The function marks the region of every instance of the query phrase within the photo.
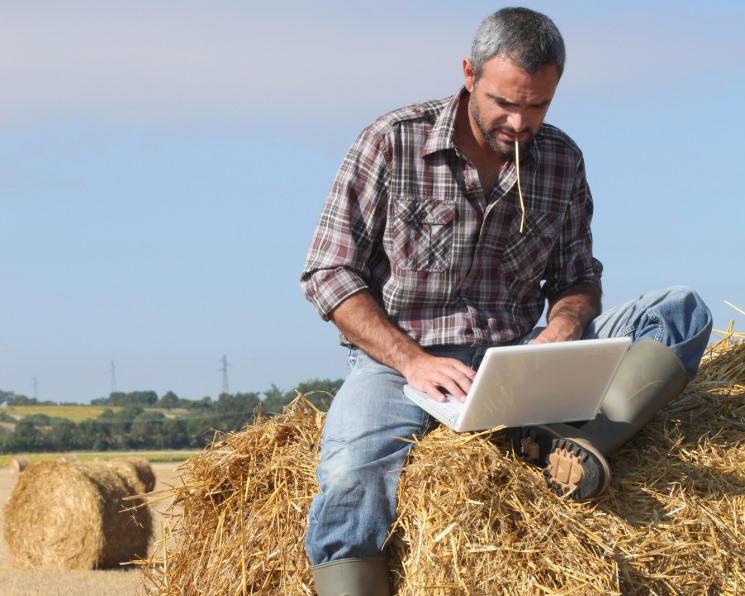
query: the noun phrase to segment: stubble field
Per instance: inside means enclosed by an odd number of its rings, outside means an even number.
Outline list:
[[[142,584],[143,575],[141,569],[129,567],[111,570],[69,571],[26,569],[17,569],[13,567],[12,560],[4,536],[0,536],[0,593],[6,596],[28,596],[47,595],[62,596],[88,594],[94,594],[98,596],[132,596],[143,593]],[[180,473],[177,469],[181,462],[151,463],[156,476],[156,492],[178,483]],[[7,467],[1,467],[0,472],[0,526],[4,527],[4,509],[18,479],[17,475],[10,472]],[[160,540],[166,502],[152,506],[154,535],[154,542]]]

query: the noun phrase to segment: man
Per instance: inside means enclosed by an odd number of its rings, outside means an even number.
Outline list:
[[[398,480],[410,444],[396,437],[422,436],[434,421],[401,393],[406,382],[442,401],[446,392],[463,400],[486,348],[510,343],[547,342],[626,335],[634,340],[598,418],[582,426],[554,425],[521,429],[516,452],[544,469],[550,487],[573,498],[591,498],[605,490],[611,474],[606,458],[683,389],[695,374],[712,326],[709,311],[693,291],[680,287],[647,294],[601,315],[601,265],[592,255],[591,221],[593,206],[580,150],[566,134],[543,122],[564,68],[565,53],[563,39],[551,19],[527,9],[509,8],[485,18],[474,40],[471,58],[463,60],[464,87],[453,97],[406,107],[383,116],[361,133],[343,162],[325,204],[301,277],[303,289],[322,317],[335,323],[349,352],[350,373],[327,414],[318,474],[320,490],[311,507],[306,545],[319,594],[388,594],[387,564],[381,551],[395,517]],[[547,327],[534,329],[548,303]]]

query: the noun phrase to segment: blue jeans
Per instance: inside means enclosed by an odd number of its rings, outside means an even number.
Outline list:
[[[379,555],[396,516],[397,492],[400,474],[411,444],[403,439],[423,436],[436,423],[429,415],[404,396],[402,390],[405,380],[398,372],[377,362],[359,350],[351,350],[349,358],[349,375],[334,399],[325,421],[320,462],[317,471],[320,489],[310,508],[306,548],[312,566],[333,560]],[[657,340],[669,346],[683,362],[691,379],[695,375],[710,334],[712,322],[708,309],[695,293],[685,287],[675,287],[646,294],[603,313],[588,328],[585,338],[629,336],[635,341],[645,338]],[[451,346],[428,349],[433,354],[459,359],[470,366],[475,366],[484,352],[480,349]]]
[[[685,286],[676,286],[665,289],[647,293],[604,312],[591,323],[585,333],[584,339],[630,336],[633,342],[643,339],[657,340],[671,348],[682,362],[691,381],[695,376],[702,356],[708,344],[712,326],[712,319],[709,309],[695,292]]]

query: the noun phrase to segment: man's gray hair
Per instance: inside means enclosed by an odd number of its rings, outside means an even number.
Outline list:
[[[558,29],[551,19],[542,14],[526,8],[504,8],[494,13],[483,20],[473,41],[471,56],[476,80],[480,76],[484,65],[487,61],[497,55],[508,58],[525,71],[533,75],[548,65],[557,66],[559,77],[563,74],[566,55],[564,41]]]

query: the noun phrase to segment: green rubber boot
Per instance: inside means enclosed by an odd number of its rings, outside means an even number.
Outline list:
[[[624,357],[608,392],[601,405],[601,411],[597,417],[578,428],[567,424],[554,424],[524,428],[515,446],[516,452],[530,462],[545,468],[544,474],[550,487],[558,493],[574,499],[592,498],[604,492],[610,482],[610,469],[606,459],[641,429],[654,415],[682,392],[688,381],[687,373],[681,361],[668,346],[653,340],[640,340],[631,347]]]
[[[313,567],[313,575],[318,596],[390,596],[390,590],[387,561],[383,555],[374,557],[341,559],[318,565]]]
[[[642,340],[633,345],[624,357],[610,388],[601,405],[601,411],[598,416],[581,427],[582,431],[592,437],[592,444],[607,457],[612,454],[652,419],[654,415],[683,392],[688,382],[687,372],[682,362],[670,348],[659,342],[652,340]]]

